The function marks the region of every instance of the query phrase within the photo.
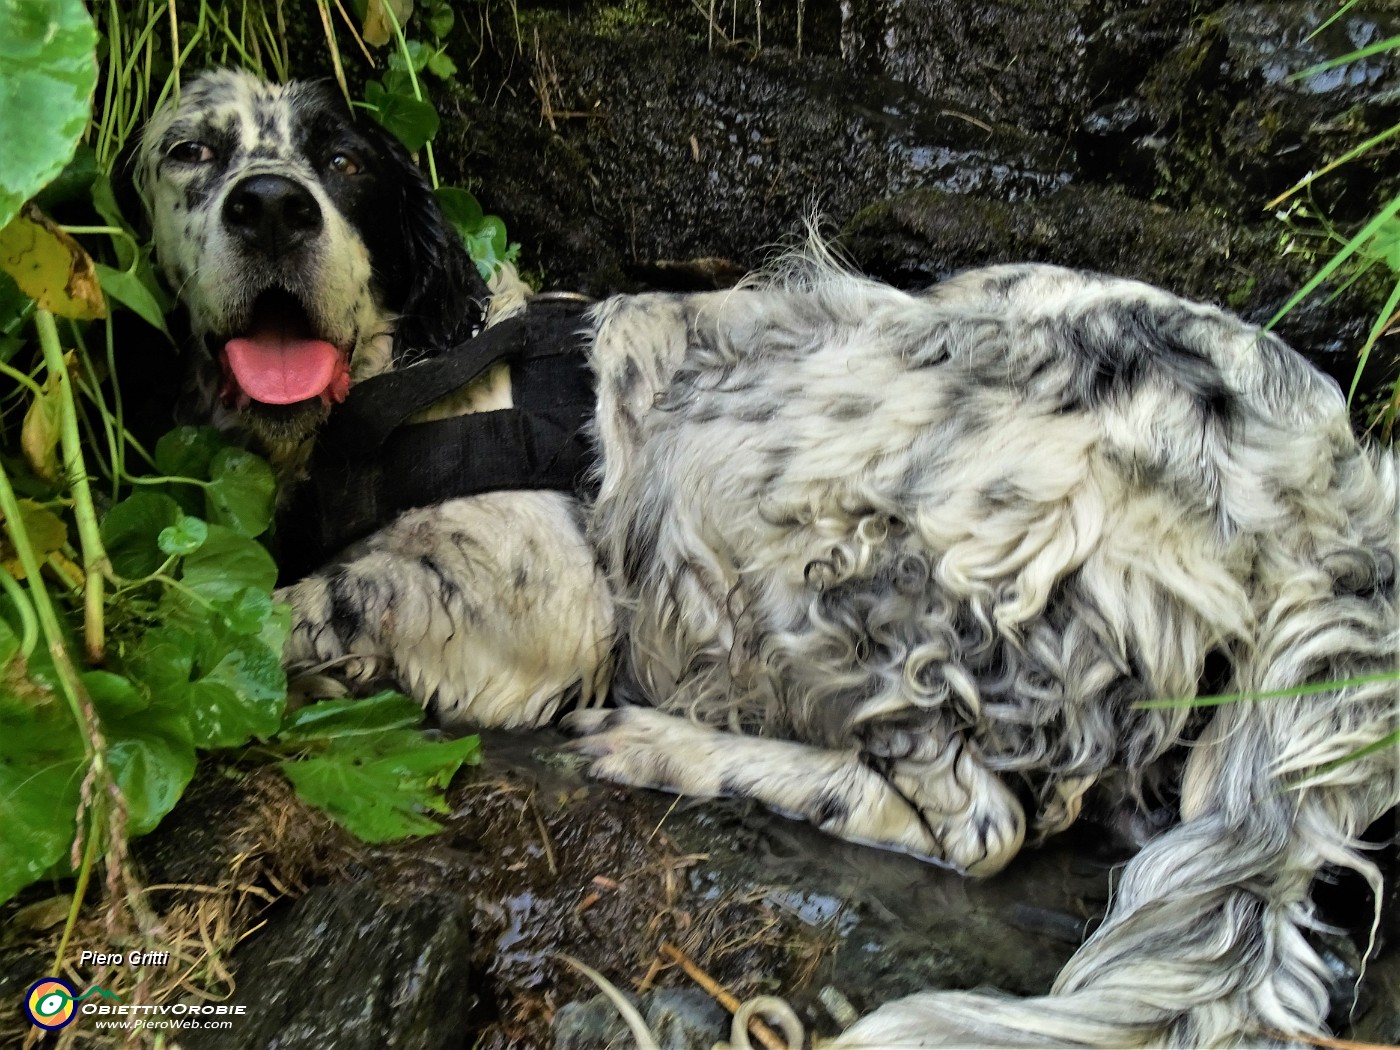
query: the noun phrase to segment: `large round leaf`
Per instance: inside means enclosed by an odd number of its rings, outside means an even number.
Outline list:
[[[97,72],[95,56],[96,30],[82,0],[0,0],[0,153],[0,228],[9,223],[24,201],[38,192],[64,170],[88,121]]]

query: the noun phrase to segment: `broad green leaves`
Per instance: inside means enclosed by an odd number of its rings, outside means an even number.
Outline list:
[[[460,188],[442,187],[434,192],[445,217],[461,236],[483,279],[489,279],[504,263],[513,262],[518,251],[518,245],[509,244],[504,223],[498,216],[484,214],[481,206],[473,194]]]
[[[397,694],[311,705],[287,716],[287,682],[280,655],[292,628],[290,608],[272,600],[278,569],[258,538],[272,519],[275,481],[266,463],[209,428],[185,428],[169,432],[155,445],[156,466],[167,474],[112,505],[100,522],[101,537],[121,586],[121,610],[105,669],[82,671],[80,683],[95,712],[109,770],[125,804],[128,834],[147,834],[175,806],[195,772],[199,751],[239,749],[254,741],[286,755],[280,765],[301,796],[370,842],[433,833],[439,827],[428,815],[446,810],[441,792],[462,763],[476,761],[477,739],[437,742],[422,737],[418,704]],[[16,606],[0,597],[0,753],[0,902],[40,876],[65,871],[77,824],[80,787],[90,765],[83,734],[56,694],[58,674],[41,645],[24,661]],[[35,501],[22,500],[21,513],[41,548],[65,543],[64,521]]]
[[[0,0],[0,144],[0,228],[13,218],[24,201],[42,189],[64,169],[88,121],[90,102],[96,83],[95,51],[98,34],[82,0]]]
[[[439,127],[439,114],[430,102],[418,99],[408,92],[388,90],[381,82],[371,81],[366,86],[365,101],[369,110],[376,120],[389,131],[411,152],[421,150],[436,134]]]
[[[175,526],[182,516],[180,507],[171,497],[153,492],[139,492],[113,506],[101,523],[101,537],[114,571],[119,576],[129,579],[143,578],[156,572],[164,562],[166,556],[159,546],[159,537],[165,529]]]
[[[0,692],[0,826],[5,830],[0,849],[0,902],[8,899],[66,857],[75,832],[80,787],[87,765],[82,740],[67,711],[51,698],[32,704]]]
[[[205,492],[207,515],[212,522],[228,527],[240,535],[250,537],[260,535],[270,526],[274,510],[276,483],[271,469],[266,461],[242,449],[224,448],[212,458],[209,468],[210,483]]]
[[[375,842],[435,833],[441,827],[425,814],[448,812],[440,793],[463,763],[479,762],[479,740],[476,736],[444,741],[430,741],[415,727],[422,714],[412,700],[386,692],[365,700],[327,701],[305,709],[290,718],[282,739],[314,749],[306,758],[283,763],[283,770],[302,798],[328,813],[364,841]]]

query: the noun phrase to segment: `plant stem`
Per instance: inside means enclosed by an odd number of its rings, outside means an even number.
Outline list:
[[[423,94],[403,28],[391,5],[385,2],[383,9],[388,16],[394,31],[399,50],[406,67],[416,100],[420,102],[424,101]],[[435,191],[440,186],[431,140],[424,144],[431,185]]]
[[[90,822],[87,840],[84,845],[84,851],[77,875],[77,880],[60,940],[55,956],[54,973],[61,973],[66,949],[77,921],[95,863],[98,843],[98,829],[102,827],[101,816],[95,805],[89,812],[93,814]]]
[[[83,688],[67,651],[59,619],[42,578],[42,569],[20,511],[17,499],[7,473],[0,462],[0,512],[3,516],[30,590],[34,612],[57,674],[59,689],[69,706],[79,728],[87,726],[83,714]],[[83,732],[84,745],[90,760],[96,763],[104,761],[93,744],[90,734]]]
[[[10,599],[21,622],[21,631],[20,654],[27,660],[37,645],[38,635],[38,624],[33,606],[13,576],[0,566],[0,587]]]
[[[64,472],[73,492],[75,520],[77,524],[87,580],[85,591],[84,637],[88,656],[92,663],[99,664],[103,662],[105,643],[103,596],[104,576],[110,568],[101,537],[83,455],[77,417],[77,408],[70,375],[64,357],[53,315],[44,309],[35,312],[35,322],[47,369],[57,378],[60,394],[60,430],[64,456]]]

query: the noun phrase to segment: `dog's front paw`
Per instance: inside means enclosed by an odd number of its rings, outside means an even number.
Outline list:
[[[714,792],[694,765],[696,736],[707,737],[713,732],[682,719],[647,707],[630,706],[612,709],[593,708],[574,711],[560,722],[563,729],[579,737],[566,745],[570,751],[595,759],[589,770],[591,776],[626,784],[692,794],[710,795]]]

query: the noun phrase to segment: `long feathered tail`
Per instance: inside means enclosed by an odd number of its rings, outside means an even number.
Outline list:
[[[1235,654],[1235,689],[1250,693],[1288,690],[1308,683],[1353,682],[1336,689],[1223,704],[1193,751],[1182,782],[1182,823],[1146,846],[1126,868],[1105,922],[1065,966],[1048,997],[1018,999],[982,992],[929,992],[890,1003],[858,1022],[832,1045],[841,1048],[960,1046],[1206,1046],[1263,1045],[1326,1032],[1328,975],[1304,933],[1313,922],[1310,886],[1321,866],[1336,865],[1362,873],[1381,900],[1380,872],[1363,854],[1356,836],[1400,800],[1400,773],[1394,740],[1357,758],[1351,755],[1396,733],[1400,685],[1394,678],[1400,646],[1396,601],[1396,463],[1389,457],[1376,461],[1358,451],[1301,547],[1290,540],[1267,552],[1277,586],[1259,621],[1253,650]]]

